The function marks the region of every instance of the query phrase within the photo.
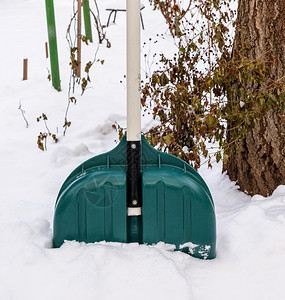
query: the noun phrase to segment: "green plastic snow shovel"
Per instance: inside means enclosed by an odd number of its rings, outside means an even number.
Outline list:
[[[127,134],[118,145],[110,152],[93,157],[76,168],[69,176],[60,189],[56,203],[54,219],[54,232],[53,241],[54,247],[60,247],[66,239],[89,243],[104,241],[129,243],[134,242],[150,244],[154,244],[160,241],[175,245],[177,250],[186,252],[195,257],[209,259],[216,257],[216,225],[214,205],[209,189],[200,175],[189,165],[177,157],[156,150],[150,146],[141,134],[140,119],[140,0],[127,0]]]

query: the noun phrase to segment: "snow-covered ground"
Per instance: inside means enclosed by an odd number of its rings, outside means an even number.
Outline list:
[[[63,181],[78,164],[95,155],[113,149],[117,135],[111,127],[114,121],[125,124],[125,13],[118,13],[117,22],[105,30],[112,44],[112,48],[100,47],[98,58],[106,60],[104,64],[96,63],[91,73],[91,86],[81,98],[79,89],[77,106],[71,105],[69,117],[72,124],[65,137],[61,135],[67,101],[69,74],[69,54],[65,34],[72,12],[72,0],[55,0],[56,18],[62,92],[55,91],[47,79],[49,62],[45,57],[45,43],[47,35],[44,1],[30,0],[0,0],[0,28],[1,35],[0,58],[0,122],[1,136],[0,159],[1,172],[0,183],[0,300],[85,299],[187,299],[206,300],[210,299],[279,300],[285,299],[285,186],[279,186],[269,199],[258,196],[250,197],[238,191],[237,187],[221,171],[221,165],[215,165],[210,171],[204,167],[199,171],[210,187],[216,207],[218,237],[217,258],[211,261],[195,259],[183,253],[172,251],[172,245],[159,244],[155,246],[109,243],[86,244],[68,241],[59,249],[51,249],[53,212],[56,196]],[[167,29],[159,13],[153,11],[145,0],[146,8],[142,11],[146,29],[141,36],[146,43],[143,52],[153,51],[149,38],[156,39],[156,33],[165,33]],[[35,121],[43,113],[47,114],[49,130],[54,133],[58,132],[59,143],[47,142],[48,151],[43,152],[37,148],[37,134],[46,130],[44,123]],[[108,15],[104,8],[115,6],[117,0],[98,0],[102,23],[106,24]],[[22,81],[22,63],[24,57],[29,59],[28,81]],[[170,38],[156,43],[158,51],[171,51]],[[95,42],[90,48],[83,47],[84,60],[91,58],[97,46]],[[29,124],[27,128],[19,107],[20,103]],[[144,117],[143,126],[149,126],[150,118]],[[151,61],[141,64],[144,69],[151,67]]]

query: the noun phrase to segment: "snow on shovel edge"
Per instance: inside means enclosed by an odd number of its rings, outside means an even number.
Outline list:
[[[211,250],[211,245],[201,245],[195,244],[191,242],[187,242],[179,246],[179,249],[182,250],[185,248],[188,248],[191,255],[193,255],[195,252],[200,254],[203,259],[207,259]]]
[[[159,242],[155,244],[150,245],[146,244],[141,245],[137,243],[128,243],[110,242],[102,241],[93,243],[89,243],[74,241],[65,240],[63,245],[77,244],[80,245],[102,245],[119,246],[123,248],[128,248],[140,246],[145,246],[165,251],[174,251],[178,248],[173,244],[168,244],[163,242]],[[179,246],[179,250],[184,250],[182,249],[188,248],[187,251],[182,251],[188,253],[189,252],[190,255],[197,253],[206,260],[208,257],[211,250],[211,245],[201,245],[195,244],[191,242],[187,242],[187,243],[182,244]]]

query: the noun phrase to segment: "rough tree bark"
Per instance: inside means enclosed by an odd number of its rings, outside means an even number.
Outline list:
[[[224,169],[228,174],[231,180],[236,181],[241,190],[245,191],[252,195],[259,194],[266,196],[272,194],[278,185],[285,184],[285,122],[284,109],[277,110],[269,109],[252,129],[248,130],[246,137],[240,142],[238,152],[234,147],[230,149],[228,162],[224,162]],[[253,59],[263,56],[271,59],[271,63],[268,67],[270,76],[267,77],[267,83],[278,80],[285,82],[285,0],[239,0],[236,33],[233,54],[233,58],[235,55],[235,51],[243,42],[249,42],[248,58]],[[229,143],[232,138],[229,130],[227,136]],[[228,101],[234,101],[238,100],[236,95]],[[228,129],[234,126],[232,124],[228,124]]]

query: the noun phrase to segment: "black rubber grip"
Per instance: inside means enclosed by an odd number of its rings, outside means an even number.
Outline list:
[[[127,207],[142,207],[142,184],[141,161],[141,141],[127,141],[127,198]]]

